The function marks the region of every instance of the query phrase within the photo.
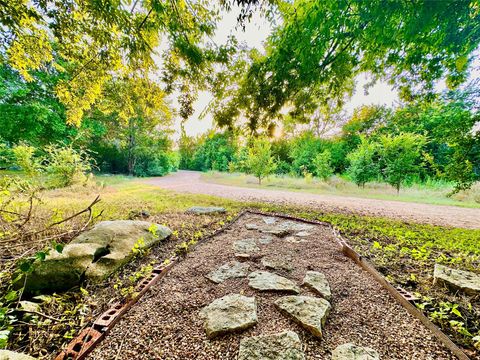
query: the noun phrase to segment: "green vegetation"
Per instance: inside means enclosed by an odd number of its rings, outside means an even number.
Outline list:
[[[395,189],[382,182],[369,182],[363,187],[358,187],[347,177],[333,176],[326,181],[314,179],[294,177],[287,175],[274,175],[270,176],[262,182],[261,188],[266,189],[295,191],[319,194],[342,196],[401,201],[475,208],[480,208],[480,191],[479,184],[466,191],[462,191],[452,196],[448,196],[454,188],[454,184],[438,180],[432,180],[422,183],[413,183],[406,187],[398,195]],[[240,173],[225,173],[212,171],[201,175],[204,181],[235,186],[260,188],[256,179],[252,176]]]
[[[252,146],[249,149],[248,156],[246,161],[246,165],[248,172],[254,175],[258,178],[258,182],[261,186],[262,179],[269,175],[275,170],[276,166],[273,159],[271,150],[271,146],[270,142],[266,139],[262,138],[254,139]]]
[[[204,195],[176,194],[124,177],[108,177],[113,185],[102,188],[93,184],[87,187],[50,190],[42,194],[44,211],[69,215],[88,205],[95,193],[100,192],[102,201],[96,205],[96,212],[103,211],[103,219],[122,219],[131,216],[132,209],[141,209],[150,212],[158,221],[167,222],[178,235],[178,246],[174,251],[182,254],[204,234],[208,233],[213,219],[206,218],[204,222],[197,219],[197,224],[185,222],[184,210],[194,205],[207,206],[222,206],[227,208],[228,212],[215,218],[214,226],[220,226],[242,210],[248,208],[264,211],[286,213],[305,218],[326,221],[336,226],[353,246],[361,253],[369,258],[382,273],[393,283],[420,294],[423,300],[418,306],[425,306],[424,312],[428,315],[459,343],[472,348],[471,338],[478,332],[478,319],[471,310],[479,306],[478,299],[456,297],[441,289],[431,287],[431,276],[434,263],[438,262],[461,269],[476,270],[480,261],[480,253],[477,243],[480,236],[480,230],[452,229],[428,225],[410,224],[390,219],[318,212],[307,208],[257,203],[244,203]],[[80,292],[70,292],[63,295],[55,295],[53,299],[59,306],[57,310],[49,306],[42,310],[55,317],[80,319],[84,316],[75,311],[69,313],[72,301],[77,307],[86,306],[92,311],[96,308],[92,305],[88,305],[94,293],[102,290],[87,284],[87,295]],[[130,293],[133,288],[129,279],[144,266],[151,266],[151,262],[155,258],[147,256],[145,260],[138,263],[115,280],[115,295],[110,294],[108,299]],[[73,334],[80,324],[71,319],[59,328]],[[447,302],[457,309],[461,315],[450,312],[441,317],[439,315]],[[68,337],[55,338],[57,344],[68,341]],[[4,270],[2,277],[3,286],[8,275]],[[102,183],[105,178],[98,178],[98,184]],[[36,248],[41,249],[44,245],[38,244]],[[203,227],[206,223],[211,223],[208,228]],[[4,305],[12,302],[4,299]],[[18,325],[13,324],[15,330],[19,330]],[[464,324],[460,326],[455,321],[459,321]]]

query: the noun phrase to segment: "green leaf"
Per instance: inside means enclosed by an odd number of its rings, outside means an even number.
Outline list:
[[[22,272],[27,273],[32,271],[33,269],[32,263],[29,261],[25,261],[21,263],[19,267]]]
[[[9,336],[11,332],[10,330],[0,330],[0,349],[6,348],[6,347],[8,343]]]
[[[13,301],[17,299],[18,297],[18,292],[13,290],[11,291],[9,291],[5,296],[5,300],[8,301]]]

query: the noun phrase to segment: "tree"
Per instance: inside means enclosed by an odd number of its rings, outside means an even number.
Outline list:
[[[276,165],[272,156],[271,143],[265,138],[260,137],[254,139],[252,145],[249,149],[247,161],[247,168],[249,173],[254,175],[258,178],[260,186],[263,178],[275,171]]]
[[[6,62],[20,74],[25,81],[33,81],[32,71],[43,70],[65,74],[56,86],[56,95],[66,107],[67,123],[79,125],[84,117],[101,96],[105,85],[115,76],[140,71],[158,70],[153,57],[162,39],[163,78],[169,91],[176,89],[194,93],[194,84],[205,86],[207,78],[212,71],[213,63],[227,62],[229,53],[232,49],[232,45],[218,46],[204,40],[206,36],[213,35],[219,15],[217,9],[208,6],[205,2],[178,0],[167,1],[159,0],[134,0],[101,2],[94,0],[56,0],[34,1],[18,0],[12,1],[0,0],[0,50],[2,63]]]
[[[315,174],[320,178],[323,180],[326,180],[331,177],[333,173],[333,169],[331,163],[331,153],[329,150],[325,150],[322,152],[317,154],[317,155],[314,159],[314,164]]]
[[[374,159],[377,153],[377,147],[371,142],[367,141],[365,137],[362,137],[360,144],[356,149],[347,155],[347,158],[350,163],[347,172],[355,183],[359,186],[364,187],[366,183],[373,180],[378,177],[379,171],[378,158]]]
[[[244,117],[255,127],[276,118],[285,107],[301,109],[307,108],[321,99],[326,104],[335,100],[340,106],[351,89],[351,83],[357,74],[364,72],[372,73],[372,82],[381,78],[398,86],[404,99],[411,99],[416,92],[433,92],[435,80],[446,77],[448,85],[454,88],[465,80],[472,54],[480,42],[480,30],[477,25],[480,20],[480,12],[475,0],[414,1],[382,0],[297,0],[292,2],[284,2],[279,6],[282,20],[268,39],[266,53],[253,59],[248,69],[238,81],[238,89],[224,108],[234,110],[230,121]]]
[[[418,174],[421,167],[420,161],[421,151],[426,142],[425,136],[409,133],[403,133],[397,136],[387,135],[380,136],[380,142],[381,146],[379,151],[382,167],[382,173],[385,181],[396,189],[398,193],[403,182],[408,179],[411,175]]]

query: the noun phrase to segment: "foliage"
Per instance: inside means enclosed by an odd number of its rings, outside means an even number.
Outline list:
[[[379,176],[379,166],[376,158],[377,152],[377,147],[368,141],[363,137],[360,144],[356,149],[356,150],[348,154],[347,158],[350,164],[350,165],[347,171],[353,181],[359,186],[365,186],[366,183],[375,179]]]
[[[313,161],[313,163],[315,170],[315,174],[320,178],[323,180],[327,180],[333,174],[333,170],[331,164],[331,155],[330,151],[326,150],[322,152],[317,154]]]
[[[379,152],[381,164],[381,170],[386,182],[396,188],[398,193],[403,182],[413,175],[419,172],[420,166],[421,151],[426,141],[423,136],[407,133],[403,133],[397,136],[383,135],[380,139],[381,146]]]
[[[63,147],[52,145],[45,148],[45,156],[42,162],[42,167],[48,178],[47,183],[49,187],[57,188],[69,186],[74,184],[85,183],[87,179],[86,174],[87,173],[92,170],[91,159],[86,151],[82,150],[76,150],[71,147]]]
[[[181,159],[181,168],[193,170],[209,170],[228,171],[230,163],[234,162],[237,151],[237,141],[236,137],[233,133],[228,131],[221,133],[216,133],[212,131],[195,139],[187,136],[185,134],[181,136],[179,147]]]
[[[479,31],[476,25],[480,19],[480,12],[475,0],[453,1],[379,1],[296,0],[279,4],[281,20],[268,39],[266,55],[252,54],[247,71],[236,80],[237,90],[229,96],[229,102],[219,105],[219,111],[230,113],[230,123],[240,118],[247,118],[251,128],[267,127],[271,119],[277,118],[285,105],[297,110],[317,108],[320,103],[341,105],[351,92],[353,79],[358,73],[369,72],[373,81],[384,79],[398,86],[403,99],[412,99],[415,93],[432,93],[434,81],[446,76],[448,85],[452,87],[458,86],[466,77],[468,65],[479,42]]]
[[[203,39],[213,34],[218,18],[217,11],[206,6],[204,2],[187,3],[183,1],[160,2],[140,1],[114,2],[106,6],[95,1],[58,1],[48,0],[39,2],[16,1],[12,2],[2,1],[0,16],[0,48],[3,62],[7,61],[11,67],[18,71],[25,81],[33,81],[33,71],[47,69],[53,73],[63,74],[62,78],[55,87],[55,92],[66,108],[66,118],[69,123],[79,125],[84,116],[101,96],[104,87],[114,74],[122,73],[129,75],[140,69],[144,71],[155,70],[154,50],[163,38],[165,47],[162,58],[164,64],[163,79],[173,91],[174,87],[187,93],[194,89],[182,87],[182,81],[202,86],[214,62],[226,62],[231,46],[212,46]]]
[[[271,145],[267,139],[259,137],[254,139],[252,144],[249,149],[246,167],[247,167],[249,173],[253,174],[258,178],[259,184],[261,184],[261,180],[270,174],[276,169],[276,165],[272,156]]]
[[[311,173],[315,172],[314,164],[314,160],[321,148],[321,141],[317,138],[310,132],[306,132],[299,137],[294,139],[290,147],[289,155],[292,165],[292,170],[300,175],[305,171]]]

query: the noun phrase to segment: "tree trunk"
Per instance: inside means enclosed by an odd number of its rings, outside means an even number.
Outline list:
[[[134,170],[136,161],[135,150],[136,143],[134,121],[131,119],[129,119],[129,128],[128,141],[127,160],[128,174],[130,175],[134,175]]]

